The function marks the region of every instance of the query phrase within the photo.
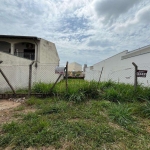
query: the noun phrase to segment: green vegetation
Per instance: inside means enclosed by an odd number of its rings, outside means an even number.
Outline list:
[[[112,104],[109,110],[108,109],[108,113],[111,119],[116,122],[120,125],[125,126],[129,124],[133,124],[134,122],[134,120],[132,116],[131,117],[132,113],[132,108],[126,104]]]
[[[90,99],[99,99],[99,98],[108,100],[114,102],[127,102],[142,101],[140,102],[146,101],[150,101],[150,88],[146,87],[142,87],[141,85],[138,86],[136,91],[135,91],[133,86],[129,84],[120,83],[118,84],[111,81],[105,82],[103,82],[99,84],[98,83],[93,81],[91,82],[86,81],[82,80],[71,80],[71,78],[68,82],[68,91],[66,92],[65,82],[64,80],[60,82],[57,84],[56,85],[52,92],[54,96],[57,96],[61,98],[69,99],[73,99],[78,101],[82,101]],[[42,83],[35,83],[32,89],[33,94],[34,93],[50,94],[49,93],[51,88],[53,84],[49,83],[50,84]],[[82,100],[77,100],[77,99],[81,99]]]
[[[101,83],[82,81],[84,80],[69,80],[68,87],[68,92],[66,93],[64,80],[57,84],[53,91],[53,97],[49,98],[40,99],[32,97],[19,107],[14,109],[15,116],[15,120],[1,125],[0,128],[0,144],[1,150],[10,147],[13,149],[25,149],[30,147],[42,149],[41,147],[60,149],[66,149],[70,150],[73,149],[77,150],[90,149],[95,149],[106,150],[104,149],[117,150],[123,149],[132,150],[139,150],[143,149],[146,150],[150,149],[150,132],[149,128],[150,124],[149,117],[150,119],[150,89],[140,86],[138,87],[137,91],[134,91],[134,86],[122,84],[117,84],[110,81]],[[39,83],[34,85],[33,92],[49,93],[49,87],[53,84],[47,84]],[[22,113],[26,109],[34,109],[35,111],[31,111],[27,113]]]

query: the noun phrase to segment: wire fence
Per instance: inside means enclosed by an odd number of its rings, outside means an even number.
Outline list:
[[[14,89],[15,90],[27,89],[28,90],[29,85],[29,81],[30,77],[29,76],[30,72],[29,65],[2,65],[4,66],[0,66],[1,71],[2,71],[9,82]],[[31,74],[31,87],[36,83],[42,82],[45,83],[54,83],[57,79],[59,76],[59,74],[55,74],[55,69],[58,64],[33,64]],[[2,74],[0,72],[0,94],[6,93],[7,92],[12,91],[8,83]],[[59,79],[61,80],[63,77]]]
[[[12,91],[11,86],[12,86],[16,92],[16,90],[20,90],[25,89],[28,93],[29,87],[29,82],[31,86],[31,89],[35,83],[40,83],[38,82],[47,83],[53,83],[58,79],[59,75],[60,74],[55,74],[55,69],[58,64],[38,64],[34,63],[32,66],[32,70],[31,71],[29,65],[0,65],[0,68],[8,80],[8,83],[2,74],[0,72],[0,94],[1,94]],[[117,68],[111,69],[113,70],[108,70],[108,68],[100,68],[100,70],[93,70],[95,69],[90,70],[86,70],[84,79],[89,81],[93,81],[93,80],[98,82],[111,80],[112,81],[120,83],[133,84],[134,84],[135,76],[135,69],[132,65],[131,67]],[[141,77],[138,77],[138,84],[142,84],[144,86],[150,86],[150,64],[138,64],[138,69],[141,70],[148,70],[147,75],[145,78]],[[63,75],[59,80],[59,81],[63,79]],[[31,77],[30,74],[30,70],[31,72]],[[11,85],[10,87],[9,82]]]
[[[113,71],[111,71],[108,75],[108,80],[109,80],[120,83],[133,84],[134,84],[134,66],[133,68],[129,68]]]
[[[99,82],[100,81],[107,81],[109,80],[119,83],[134,84],[135,76],[135,68],[131,66],[132,67],[126,67],[120,68],[118,69],[117,67],[111,70],[108,70],[108,68],[104,68],[102,72],[102,68],[99,69],[101,70],[90,70],[88,69],[85,73],[85,77],[84,79],[88,81],[93,81],[91,80]],[[140,84],[144,86],[150,86],[150,64],[146,63],[148,64],[138,64],[138,70],[147,70],[147,74],[146,77],[138,77],[138,84]]]

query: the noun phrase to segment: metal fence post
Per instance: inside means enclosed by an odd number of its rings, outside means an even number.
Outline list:
[[[28,97],[30,97],[31,93],[31,88],[32,76],[32,65],[34,64],[34,60],[29,66],[29,82],[28,93]]]
[[[138,82],[137,79],[137,73],[138,67],[133,61],[132,63],[135,68],[134,77],[134,89],[136,90]]]
[[[68,92],[68,61],[66,64],[66,76],[65,74],[66,78],[66,92]]]
[[[50,94],[51,93],[57,83],[62,75],[61,73],[53,85],[50,90]]]
[[[2,70],[0,68],[0,71],[5,80],[12,90],[15,95],[16,93],[13,87],[10,83],[9,81]]]
[[[100,83],[101,78],[103,70],[103,66],[102,68],[99,79],[98,84]]]

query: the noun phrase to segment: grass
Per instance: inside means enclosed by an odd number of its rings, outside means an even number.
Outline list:
[[[66,92],[65,81],[62,81],[57,84],[56,85],[52,92],[54,96],[57,96],[61,98],[61,99],[64,98],[68,100],[72,100],[71,99],[77,102],[84,101],[90,99],[98,99],[100,98],[108,100],[114,102],[131,102],[140,101],[142,102],[148,100],[146,101],[150,101],[150,88],[146,87],[142,87],[142,85],[140,85],[138,86],[136,91],[135,91],[133,86],[128,84],[119,83],[115,83],[111,81],[105,82],[100,83],[102,84],[98,84],[98,83],[93,81],[91,82],[86,81],[82,80],[73,80],[69,79],[68,82],[68,92]],[[34,93],[39,93],[48,94],[52,85],[51,83],[47,84],[43,83],[35,83],[32,89],[33,94]]]
[[[108,149],[115,149],[114,145],[122,150],[124,146],[128,149],[148,149],[149,142],[149,133],[143,128],[138,123],[138,119],[133,120],[134,115],[132,113],[128,108],[129,105],[123,104],[115,104],[111,102],[104,100],[100,101],[96,100],[92,100],[87,102],[78,104],[61,100],[46,98],[48,99],[37,99],[37,103],[32,103],[32,105],[28,105],[28,100],[23,107],[36,109],[36,111],[21,115],[21,119],[7,123],[2,125],[1,129],[0,144],[1,148],[3,149],[9,146],[18,149],[23,149],[31,147],[40,147],[44,146],[48,147],[52,146],[56,149],[63,148],[67,144],[67,149],[104,149],[104,147]],[[36,98],[31,98],[30,100],[36,100]],[[116,110],[120,112],[121,113],[117,113]],[[116,116],[113,119],[112,116]]]
[[[132,111],[133,111],[131,107],[130,107],[126,104],[112,104],[108,112],[109,117],[114,121],[118,123],[119,125],[126,126],[130,124],[133,124],[134,122],[134,118],[132,116]]]
[[[25,106],[22,105],[14,109],[16,111],[21,111],[25,109]]]
[[[0,130],[0,149],[4,149],[10,147],[13,149],[25,149],[30,147],[40,149],[43,147],[57,149],[74,149],[78,150],[87,149],[99,149],[103,150],[107,149],[116,150],[125,149],[133,150],[150,149],[150,133],[149,129],[150,121],[149,122],[150,112],[149,89],[139,86],[136,93],[131,85],[120,84],[116,84],[110,81],[98,84],[95,82],[90,82],[79,80],[69,80],[69,88],[67,94],[65,90],[65,85],[63,81],[58,84],[53,91],[54,97],[50,98],[40,99],[32,97],[19,107],[15,108],[13,113],[15,114],[15,120],[4,124],[1,123]],[[36,90],[43,89],[44,93],[48,93],[48,88],[44,88],[43,83],[41,89],[40,83],[36,85]],[[24,113],[24,109],[33,109],[33,112]]]

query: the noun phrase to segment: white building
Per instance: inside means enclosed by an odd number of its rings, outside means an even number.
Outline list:
[[[68,66],[68,71],[76,71],[74,72],[78,71],[82,71],[82,65],[78,64],[80,63],[73,62],[71,63],[69,63]]]
[[[7,77],[15,89],[20,88],[27,87],[28,85],[29,71],[29,63],[30,65],[32,61],[36,61],[35,62],[33,66],[33,70],[32,81],[35,82],[55,82],[59,74],[55,74],[55,67],[60,65],[59,64],[59,57],[54,43],[48,41],[41,38],[29,36],[20,36],[4,35],[0,35],[0,61],[3,61],[0,65],[0,67]],[[0,90],[5,89],[7,89],[8,86],[3,78],[0,73]]]
[[[120,82],[133,84],[134,82],[134,67],[132,64],[133,61],[136,65],[137,64],[139,70],[148,70],[148,72],[146,78],[139,77],[138,79],[138,83],[140,84],[144,84],[145,86],[149,86],[150,82],[150,46],[146,46],[129,52],[127,50],[113,56],[107,59],[97,63],[93,65],[93,67],[89,68],[91,67],[86,68],[85,76],[85,80],[89,80],[90,81],[92,80],[99,81],[99,79],[102,81],[106,81],[111,80],[116,82]],[[101,75],[101,71],[102,71],[102,75]],[[103,72],[102,69],[102,67],[103,68]],[[101,77],[100,79],[100,75]]]

